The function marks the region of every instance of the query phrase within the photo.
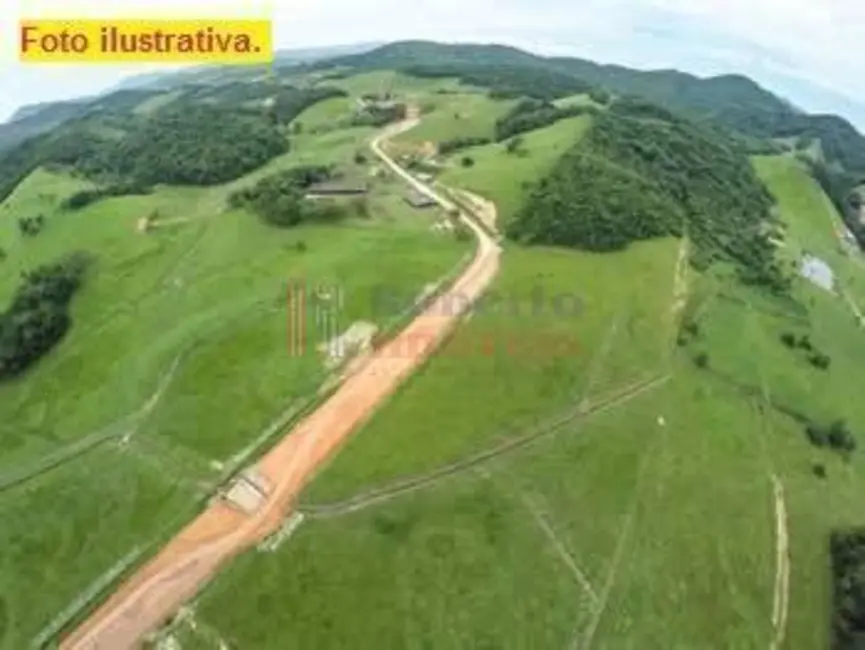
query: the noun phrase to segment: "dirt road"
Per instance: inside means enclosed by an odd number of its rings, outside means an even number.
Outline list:
[[[441,342],[468,308],[467,302],[476,300],[497,274],[500,249],[475,223],[463,215],[462,219],[475,234],[479,243],[473,262],[448,291],[432,303],[395,338],[371,355],[364,369],[351,375],[322,406],[299,423],[276,447],[257,463],[255,470],[273,486],[254,514],[246,514],[220,501],[215,501],[151,560],[125,582],[93,615],[59,645],[62,650],[116,650],[138,647],[143,636],[163,624],[231,559],[278,530],[291,511],[297,496],[323,462],[331,456],[353,431],[357,430]],[[387,128],[371,145],[386,166],[416,189],[449,209],[454,206],[398,166],[382,149],[382,141],[415,126],[419,121],[415,114],[405,121]],[[450,299],[456,293],[462,300]]]

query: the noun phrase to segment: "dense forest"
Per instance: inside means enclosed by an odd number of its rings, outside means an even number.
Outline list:
[[[839,531],[832,535],[830,545],[834,583],[833,637],[832,650],[862,650],[865,646],[865,529],[849,531]]]
[[[623,248],[632,241],[680,233],[684,219],[683,211],[676,203],[656,190],[651,180],[616,165],[577,146],[562,157],[550,175],[538,183],[522,211],[508,224],[507,235],[528,244],[548,244],[574,247],[597,251],[609,251]]]
[[[234,208],[246,207],[268,223],[280,227],[292,227],[304,222],[334,220],[343,216],[343,211],[331,201],[315,201],[305,199],[305,190],[313,184],[332,178],[332,168],[325,166],[305,166],[295,168],[265,177],[253,186],[235,192],[229,199],[229,205]]]
[[[594,250],[609,250],[624,247],[628,242],[666,234],[679,235],[684,229],[697,248],[692,263],[703,268],[715,260],[726,259],[735,262],[741,279],[747,283],[763,285],[780,294],[790,287],[774,258],[774,249],[767,236],[772,199],[753,171],[748,158],[711,132],[686,120],[636,119],[605,113],[597,117],[586,137],[558,162],[551,174],[534,188],[529,199],[507,228],[508,235],[524,242],[574,246]]]
[[[91,158],[76,166],[89,176],[96,177],[104,175],[131,179],[144,184],[160,183],[206,185],[229,181],[260,166],[272,158],[287,151],[287,142],[278,129],[260,117],[254,117],[215,107],[200,105],[165,109],[137,126],[124,138],[103,149],[102,156]]]
[[[89,259],[84,254],[73,254],[55,263],[39,267],[23,275],[21,284],[16,291],[8,309],[0,315],[0,380],[8,379],[19,374],[31,366],[54,347],[64,336],[72,324],[69,309],[72,298],[81,285]]]

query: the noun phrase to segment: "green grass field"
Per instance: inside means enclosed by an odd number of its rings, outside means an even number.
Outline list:
[[[313,309],[307,311],[307,354],[293,357],[288,351],[288,281],[299,278],[311,286],[341,286],[347,299],[337,321],[341,329],[360,319],[386,325],[390,317],[375,310],[372,292],[383,283],[410,297],[454,268],[471,246],[431,230],[437,214],[412,210],[399,197],[403,187],[390,180],[378,182],[368,198],[369,217],[353,217],[338,225],[307,225],[282,231],[268,226],[252,214],[224,208],[229,193],[268,174],[300,164],[333,163],[350,172],[367,173],[353,161],[354,152],[365,148],[372,129],[346,129],[317,136],[304,134],[294,139],[292,151],[242,179],[210,189],[162,187],[149,196],[111,198],[70,213],[57,208],[61,199],[87,184],[60,174],[37,170],[0,208],[0,245],[7,254],[0,277],[0,304],[7,303],[21,272],[73,250],[90,251],[96,261],[73,305],[73,327],[61,344],[21,378],[0,386],[0,505],[2,511],[4,560],[0,565],[0,648],[20,649],[80,593],[140,544],[167,526],[178,526],[192,514],[193,504],[220,479],[222,465],[247,452],[277,415],[315,392],[325,377],[324,358],[314,348],[330,334],[317,330]],[[17,217],[45,214],[46,226],[38,236],[25,239],[18,232]],[[163,224],[144,234],[136,230],[137,221],[157,209]],[[124,420],[154,399],[146,417]],[[17,599],[21,590],[34,600]]]
[[[446,185],[464,188],[478,193],[496,202],[501,220],[505,222],[513,216],[526,198],[526,184],[542,177],[555,163],[562,154],[574,145],[587,130],[591,122],[588,115],[559,121],[548,127],[524,134],[524,147],[526,154],[522,156],[505,153],[504,144],[496,143],[459,152],[450,158],[450,167],[439,179]],[[460,158],[470,155],[476,163],[470,169],[459,165]]]
[[[343,515],[306,521],[286,546],[273,553],[248,553],[212,585],[195,605],[196,618],[231,646],[260,648],[309,647],[546,647],[609,647],[674,648],[712,647],[749,648],[769,645],[773,556],[771,491],[760,446],[758,414],[722,390],[695,387],[695,377],[687,374],[680,379],[584,423],[572,424],[518,452],[506,454],[411,493]],[[668,416],[665,428],[655,422],[660,413]]]
[[[792,260],[797,260],[803,252],[808,252],[821,258],[831,266],[842,289],[849,293],[861,309],[865,308],[865,258],[854,246],[844,245],[840,242],[837,232],[843,228],[843,222],[829,199],[800,162],[793,158],[782,156],[764,156],[753,159],[759,175],[778,201],[781,216],[788,227],[785,238],[786,245],[781,251],[781,255]]]
[[[672,240],[644,243],[618,255],[593,255],[553,249],[507,249],[501,273],[489,291],[499,296],[499,307],[481,308],[445,346],[353,440],[313,484],[305,499],[309,502],[329,502],[404,477],[430,471],[531,429],[540,419],[562,409],[573,407],[580,399],[603,395],[664,370],[671,336],[670,308],[677,243]],[[624,272],[634,278],[627,283],[616,281]]]
[[[606,255],[505,243],[501,270],[486,298],[446,343],[320,472],[299,501],[306,518],[295,535],[273,552],[250,550],[218,576],[167,631],[183,649],[269,648],[549,648],[671,650],[771,648],[776,556],[773,474],[784,484],[791,549],[790,610],[783,650],[828,648],[831,588],[828,552],[829,531],[865,521],[865,404],[858,398],[865,336],[842,299],[797,279],[792,304],[742,287],[724,272],[686,273],[692,291],[685,312],[699,324],[695,339],[676,348],[675,273],[681,241],[661,238]],[[224,207],[230,192],[300,163],[333,163],[350,177],[369,177],[369,166],[354,161],[376,130],[345,127],[357,95],[385,90],[432,109],[404,143],[486,134],[506,106],[449,79],[420,79],[393,72],[374,72],[324,82],[346,88],[353,96],[325,101],[303,112],[290,152],[237,181],[209,189],[161,187],[151,196],[114,198],[67,214],[57,204],[86,182],[38,169],[0,207],[0,306],[9,301],[21,272],[76,248],[93,252],[98,260],[73,304],[74,327],[63,343],[20,380],[0,385],[0,648],[18,650],[58,627],[186,520],[237,459],[253,454],[260,435],[276,417],[313,394],[326,374],[315,345],[325,338],[308,313],[305,356],[287,353],[287,281],[344,288],[339,330],[359,320],[390,323],[373,301],[381,287],[410,298],[464,261],[472,246],[431,229],[440,212],[411,210],[402,199],[403,185],[392,177],[373,181],[368,217],[277,231],[245,212]],[[525,134],[525,155],[512,155],[500,143],[456,153],[439,181],[476,192],[496,202],[505,223],[525,201],[528,189],[586,132],[592,118],[579,116]],[[840,247],[832,229],[838,218],[822,191],[793,158],[755,157],[755,167],[777,201],[787,232],[782,256],[792,263],[806,250],[828,260],[855,299],[865,302],[865,270]],[[822,422],[844,418],[861,446],[850,460],[812,446],[792,411]],[[807,336],[832,362],[823,372],[779,340],[784,331]],[[36,214],[47,217],[43,234],[22,239],[15,220]],[[135,222],[156,209],[166,225],[140,235]],[[407,479],[419,481],[412,490],[386,492]],[[575,95],[559,104],[591,101]],[[387,498],[365,500],[379,489]]]
[[[769,647],[776,634],[772,621],[776,576],[776,526],[773,475],[784,484],[791,549],[791,587],[785,650],[828,647],[831,591],[827,536],[835,527],[862,523],[863,462],[861,450],[849,462],[809,444],[802,425],[781,410],[787,406],[820,420],[843,416],[862,440],[865,416],[857,396],[862,333],[841,299],[797,280],[794,305],[736,285],[728,274],[690,275],[692,298],[686,310],[699,324],[696,339],[670,355],[676,316],[671,312],[677,241],[655,241],[610,256],[508,246],[494,290],[528,306],[534,285],[581,296],[585,309],[575,323],[541,317],[523,319],[479,311],[322,472],[301,500],[308,517],[294,537],[276,552],[248,552],[195,602],[195,620],[206,635],[185,627],[182,638],[212,649],[222,642],[241,647],[424,647],[743,648]],[[791,260],[803,249],[844,261],[849,282],[859,282],[858,269],[838,251],[826,198],[790,158],[757,159],[756,167],[778,200]],[[553,130],[569,127],[577,137],[587,121],[572,120],[526,136],[531,157],[517,170],[496,146],[474,149],[475,168],[451,168],[442,179],[495,199],[507,217],[523,200],[519,181],[538,177],[568,142]],[[506,353],[507,341],[529,337],[536,351],[559,332],[578,337],[580,353],[522,359]],[[583,420],[574,407],[587,395],[594,406],[638,380],[670,372],[668,382]],[[805,334],[833,359],[829,371],[819,371],[780,343],[783,331]],[[526,445],[508,449],[494,445],[522,433],[543,431],[558,415],[568,414],[572,420]],[[366,503],[364,496],[409,477],[422,480],[416,488]],[[699,369],[692,361],[701,352],[708,355],[708,369]],[[826,479],[814,476],[814,463],[825,465]],[[482,460],[473,454],[484,449],[500,449]]]
[[[398,144],[402,143],[417,144],[429,141],[439,143],[446,140],[471,137],[482,137],[493,138],[495,121],[506,113],[513,105],[515,101],[496,101],[481,93],[473,94],[455,94],[442,96],[431,112],[425,115],[421,124],[393,141]]]
[[[64,609],[85,598],[89,588],[140,558],[140,553],[154,551],[149,545],[168,529],[192,515],[198,490],[194,482],[138,459],[127,451],[111,445],[90,452],[46,475],[0,493],[0,515],[4,524],[0,533],[0,545],[3,549],[0,569],[0,649],[13,650],[29,647],[32,640],[60,616]]]

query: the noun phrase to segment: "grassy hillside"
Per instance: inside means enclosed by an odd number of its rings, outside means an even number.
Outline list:
[[[523,137],[522,154],[516,155],[507,153],[504,143],[497,143],[471,149],[453,156],[448,160],[449,166],[438,179],[446,185],[466,188],[487,197],[496,203],[502,223],[507,223],[523,204],[527,197],[531,183],[545,176],[557,161],[587,130],[592,122],[590,117],[584,116],[561,121],[548,127],[530,132]],[[475,162],[470,168],[461,167],[460,160],[466,154]]]
[[[229,194],[269,175],[305,164],[334,164],[347,173],[368,176],[369,168],[352,160],[375,130],[347,128],[320,135],[302,133],[294,138],[292,151],[230,183],[208,187],[161,187],[146,195],[109,198],[71,212],[61,207],[65,198],[93,185],[60,172],[35,171],[0,205],[0,246],[5,252],[0,275],[0,310],[5,308],[19,283],[19,274],[75,249],[91,253],[96,260],[72,306],[72,328],[59,345],[17,380],[0,383],[0,515],[3,519],[4,560],[0,564],[0,649],[19,650],[40,633],[55,635],[67,606],[74,616],[132,564],[146,558],[168,534],[185,522],[231,467],[258,451],[266,427],[314,393],[328,374],[317,346],[332,335],[316,327],[314,309],[309,309],[305,355],[292,357],[287,347],[287,283],[291,280],[342,287],[347,299],[338,321],[339,332],[360,319],[384,325],[390,316],[377,308],[372,294],[383,282],[411,298],[452,268],[466,255],[468,244],[430,229],[440,214],[414,211],[399,198],[404,187],[390,178],[373,182],[364,218],[351,215],[332,225],[312,224],[277,230],[249,212],[227,208]],[[18,219],[42,214],[45,226],[28,238],[19,231]],[[157,214],[148,232],[139,232],[140,218]]]
[[[4,159],[6,197],[0,206],[0,311],[9,307],[23,273],[76,249],[96,258],[71,306],[71,330],[21,377],[0,385],[0,650],[14,650],[52,636],[190,517],[228,473],[256,455],[271,424],[306,403],[329,374],[317,345],[328,339],[309,309],[304,355],[288,353],[286,284],[291,279],[344,289],[338,331],[358,321],[391,322],[375,298],[383,287],[410,300],[463,261],[472,244],[432,227],[444,215],[407,207],[402,181],[377,175],[366,145],[376,129],[350,125],[363,95],[382,95],[426,109],[422,126],[400,138],[402,146],[497,134],[503,119],[527,119],[508,141],[468,147],[440,159],[439,184],[472,190],[496,202],[505,239],[501,270],[490,291],[442,349],[375,414],[301,496],[302,527],[274,551],[250,550],[207,587],[190,610],[164,632],[188,648],[576,647],[727,648],[783,647],[792,650],[829,647],[833,610],[829,534],[865,524],[861,501],[865,480],[865,410],[859,397],[862,329],[844,296],[819,290],[794,274],[805,250],[828,260],[854,303],[865,301],[864,265],[832,232],[840,216],[807,167],[790,155],[747,158],[740,139],[672,113],[677,110],[762,135],[783,127],[787,106],[742,77],[699,80],[673,72],[646,73],[537,57],[510,48],[410,42],[305,70],[248,80],[240,73],[216,85],[194,84],[144,98],[118,95],[115,113],[86,118]],[[304,165],[329,165],[346,178],[371,182],[366,201],[332,201],[334,220],[311,219],[280,229],[228,199],[239,190],[259,187],[279,209],[302,199],[272,180]],[[107,184],[103,172],[124,151],[123,176],[155,184],[148,193],[107,197],[74,210],[62,207],[70,196]],[[791,548],[789,593],[779,578],[777,527],[782,513]],[[843,454],[816,434],[837,422],[854,442]],[[38,218],[42,229],[28,235],[19,220]],[[290,81],[292,90],[271,106],[274,89]],[[591,107],[593,115],[566,116],[566,107]],[[589,87],[586,78],[615,92],[611,99]],[[629,96],[643,84],[654,104]],[[161,180],[208,183],[209,187],[156,184]]]
[[[304,500],[314,503],[335,501],[407,476],[427,472],[532,430],[540,420],[583,399],[591,400],[663,372],[672,338],[671,309],[676,248],[671,240],[644,245],[628,254],[603,256],[548,249],[508,251],[501,274],[489,291],[500,298],[502,305],[478,312],[428,365],[365,427],[315,483]],[[615,283],[623,271],[634,279],[628,283]]]
[[[526,134],[523,155],[508,153],[502,143],[470,148],[449,157],[441,183],[469,188],[498,202],[506,225],[547,198],[556,218],[588,219],[588,211],[567,212],[588,190],[572,177],[555,178],[571,147],[607,164],[610,178],[643,180],[634,202],[655,191],[689,224],[684,241],[666,237],[636,243],[610,254],[508,244],[494,291],[529,309],[536,286],[581,298],[578,320],[477,311],[434,359],[397,394],[322,472],[301,501],[306,521],[277,551],[247,553],[195,602],[192,622],[178,623],[170,633],[196,647],[380,647],[604,647],[613,644],[663,649],[674,647],[768,647],[783,634],[787,649],[829,647],[832,585],[828,548],[830,532],[863,523],[859,495],[865,478],[861,449],[845,456],[810,443],[805,424],[843,419],[861,443],[865,421],[856,397],[861,331],[844,301],[794,277],[791,265],[805,248],[843,266],[845,286],[856,287],[864,271],[834,243],[832,205],[803,167],[791,157],[748,158],[731,141],[659,111],[635,117],[573,118]],[[760,240],[779,229],[785,233],[786,247],[770,254],[791,282],[780,297],[731,273],[739,239]],[[791,548],[790,592],[778,591],[776,508],[786,508]],[[832,359],[822,370],[781,340],[790,331]],[[609,216],[631,216],[634,205],[616,198],[620,185],[597,197]],[[706,247],[717,258],[711,268],[686,269],[683,254]],[[577,337],[580,354],[563,350],[544,356],[559,334]],[[785,624],[772,616],[788,597]],[[574,195],[555,194],[570,182]]]
[[[493,100],[483,94],[476,93],[472,94],[450,94],[436,99],[433,110],[424,116],[423,122],[416,128],[409,131],[395,140],[396,143],[423,143],[429,141],[436,143],[463,138],[480,137],[493,139],[496,120],[505,114],[511,106],[513,102]]]

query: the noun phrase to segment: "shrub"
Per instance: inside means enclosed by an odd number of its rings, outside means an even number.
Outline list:
[[[361,152],[356,152],[354,156],[354,162],[359,165],[367,164],[368,160],[365,154]]]
[[[693,337],[699,336],[699,326],[697,322],[690,318],[689,318],[684,321],[682,328],[684,332]]]
[[[477,146],[480,146],[491,143],[491,139],[487,137],[463,137],[443,141],[439,143],[438,150],[441,155],[447,155],[460,150]]]
[[[462,166],[466,168],[469,168],[474,166],[475,162],[473,158],[469,156],[464,156],[460,161]]]
[[[856,448],[857,444],[856,440],[844,421],[837,420],[830,425],[827,438],[829,446],[833,449],[842,453],[847,454],[852,453]]]
[[[822,370],[825,370],[829,368],[831,364],[831,357],[825,354],[821,353],[816,353],[809,356],[809,362],[815,367]]]
[[[40,214],[34,217],[23,217],[18,219],[18,226],[21,234],[26,237],[33,237],[39,234],[42,230],[44,226],[44,216]]]
[[[817,478],[824,479],[827,477],[827,472],[824,464],[819,463],[815,463],[812,467],[812,472]]]
[[[709,364],[709,358],[708,354],[704,353],[699,353],[694,359],[695,364],[700,368],[707,368]]]
[[[808,438],[812,445],[819,448],[829,448],[847,457],[855,451],[857,447],[857,443],[856,439],[843,420],[836,420],[826,427],[813,422],[808,423],[806,427],[806,433]]]
[[[795,334],[789,332],[785,332],[781,334],[780,339],[785,346],[792,349],[796,347],[797,343],[797,339]]]
[[[806,435],[813,446],[820,448],[827,446],[828,442],[828,433],[824,428],[814,423],[809,423],[806,427]]]

